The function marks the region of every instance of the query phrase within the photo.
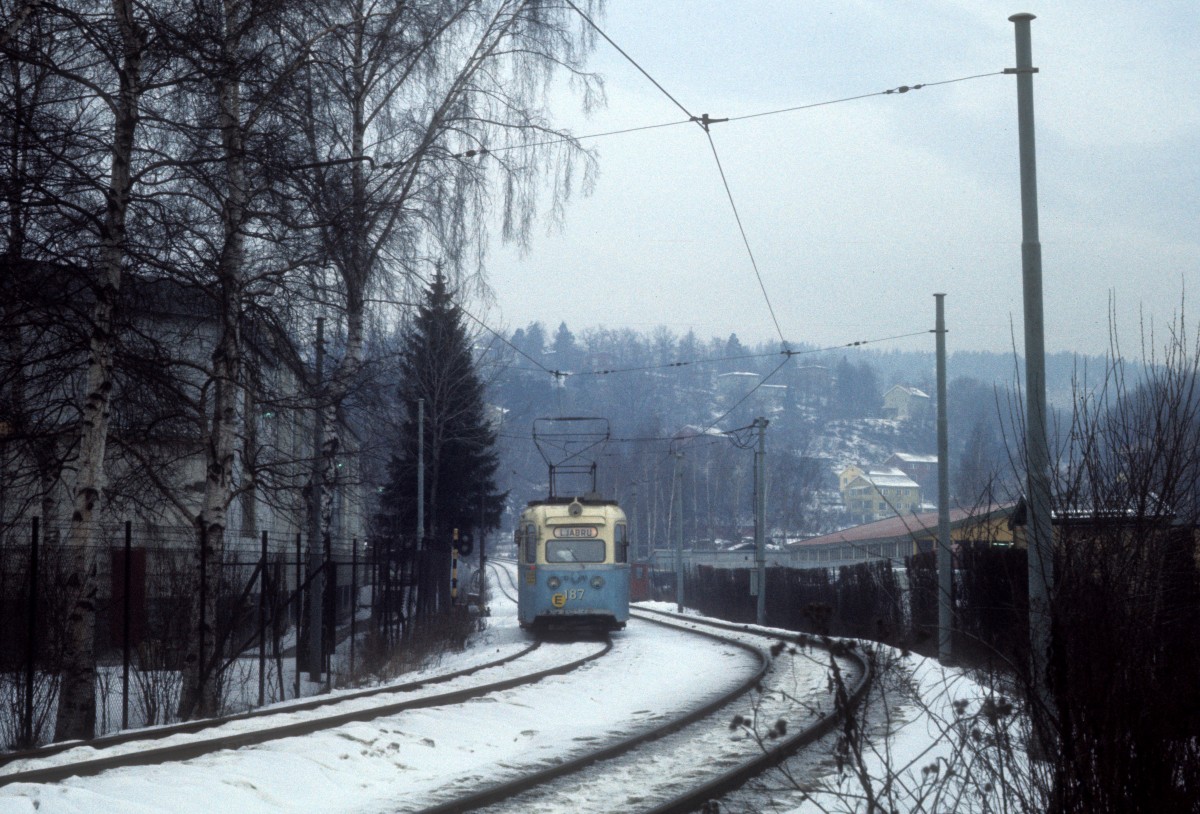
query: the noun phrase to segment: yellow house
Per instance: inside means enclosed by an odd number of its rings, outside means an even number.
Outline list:
[[[883,411],[885,417],[903,420],[923,418],[929,412],[931,401],[930,396],[917,388],[897,384],[888,390],[883,397]]]
[[[902,471],[891,467],[876,468],[865,471],[856,466],[849,466],[839,476],[839,485],[848,517],[854,522],[867,523],[899,514],[903,515],[918,511],[921,506],[921,490],[919,485]]]

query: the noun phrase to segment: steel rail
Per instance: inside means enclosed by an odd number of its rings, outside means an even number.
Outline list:
[[[502,574],[506,577],[510,587],[514,592],[519,590],[515,578],[509,569],[489,559],[487,564],[497,575]],[[518,601],[517,597],[510,593],[508,588],[504,586],[503,582],[498,580],[497,585],[503,595],[514,603]]]
[[[778,741],[770,748],[764,748],[761,754],[668,801],[647,810],[642,814],[685,814],[702,808],[707,802],[721,797],[742,787],[745,783],[785,760],[831,731],[841,722],[845,713],[857,708],[865,696],[870,684],[871,674],[869,662],[857,648],[846,642],[828,637],[817,637],[804,634],[804,644],[821,646],[832,655],[853,659],[860,667],[860,675],[849,692],[845,708],[822,715],[794,734]],[[754,630],[752,626],[698,619],[651,609],[639,609],[648,612],[723,629],[734,630],[769,637],[773,634]]]
[[[631,612],[643,620],[733,643],[762,655],[765,663],[753,678],[722,698],[686,716],[686,722],[673,721],[664,726],[535,773],[421,810],[419,814],[447,814],[451,812],[470,811],[503,802],[551,781],[585,769],[590,765],[621,756],[637,747],[680,730],[716,711],[759,684],[770,664],[764,651],[752,645],[701,629],[705,627],[779,640],[780,635],[746,624],[730,623],[644,608],[631,608]],[[755,777],[770,769],[829,732],[842,720],[842,711],[823,715],[790,736],[777,741],[772,747],[732,768],[669,799],[643,810],[643,814],[680,814],[701,809],[705,803],[736,790]],[[848,694],[848,710],[857,707],[869,687],[870,666],[860,652],[837,639],[805,636],[804,643],[822,648],[832,655],[850,658],[860,667],[861,673]]]
[[[180,734],[192,734],[230,723],[296,712],[311,711],[326,706],[377,695],[416,691],[426,685],[442,683],[483,670],[502,665],[528,655],[540,646],[540,642],[536,642],[517,652],[493,661],[424,679],[336,695],[325,695],[304,701],[281,706],[277,705],[219,717],[201,719],[163,726],[127,731],[87,740],[74,740],[54,743],[32,749],[10,752],[0,755],[0,767],[22,759],[40,759],[81,747],[100,749],[134,741],[157,740]],[[5,782],[0,773],[0,786]]]
[[[759,685],[770,666],[770,658],[764,649],[716,633],[690,628],[674,622],[642,617],[643,621],[670,627],[731,644],[755,655],[759,660],[759,666],[751,675],[731,690],[695,709],[666,723],[630,737],[612,743],[598,750],[558,763],[553,766],[465,795],[461,795],[420,810],[420,814],[451,814],[480,808],[498,803],[533,789],[552,780],[577,772],[595,763],[627,753],[637,747],[674,733],[731,703]]]
[[[523,675],[475,687],[348,712],[190,743],[147,749],[125,754],[98,758],[50,767],[0,774],[0,786],[16,783],[40,783],[55,782],[74,776],[91,776],[112,768],[149,765],[191,759],[207,754],[249,746],[289,737],[303,736],[349,723],[364,722],[410,710],[455,704],[525,684],[532,684],[549,676],[566,674],[607,654],[612,648],[611,638],[606,638],[604,646],[596,652],[564,664]],[[409,688],[417,688],[434,680],[411,682]],[[361,698],[365,694],[354,694],[337,701]],[[272,713],[279,714],[295,711],[295,706]],[[458,673],[476,672],[484,667],[478,667]],[[515,655],[492,664],[511,661]],[[520,652],[524,654],[532,651],[532,647]],[[438,681],[449,680],[438,676]],[[399,689],[387,688],[394,693]]]

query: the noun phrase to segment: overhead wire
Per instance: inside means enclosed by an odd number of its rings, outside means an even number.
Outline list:
[[[637,372],[645,372],[724,362],[758,359],[778,356],[782,354],[789,357],[823,353],[918,336],[933,332],[933,328],[900,334],[799,350],[788,349],[766,353],[745,354],[720,357],[710,357],[688,360],[682,360],[654,365],[646,365],[585,371],[563,371],[551,370],[539,364],[538,370],[520,367],[507,367],[511,370],[530,372],[544,372],[563,378],[570,377],[601,376]],[[522,352],[522,356],[530,357]],[[494,333],[494,329],[487,328]]]
[[[722,165],[709,129],[711,123],[725,119],[712,120],[707,114],[697,117],[672,95],[588,16],[570,0],[565,0],[590,26],[685,114],[702,128],[706,135],[737,225],[773,322],[779,335],[782,346],[787,349],[787,342],[773,307],[734,199],[731,188]]]
[[[1003,71],[990,72],[910,85],[902,85],[883,90],[758,112],[707,120],[709,124],[738,122],[770,116],[779,115],[861,100],[879,96],[898,95],[921,89],[989,77],[1004,75]],[[452,154],[454,158],[484,156],[490,153],[497,153],[565,143],[583,141],[689,124],[704,124],[703,116],[585,134],[559,137],[542,141],[493,147],[483,147]]]
[[[570,0],[564,1],[604,39],[671,101],[691,120],[695,119],[692,113],[656,80],[635,60],[604,32],[592,19]]]
[[[1003,70],[911,85],[901,85],[893,88],[845,97],[793,106],[754,113],[728,117],[727,121],[734,122],[806,110],[870,98],[878,96],[897,95],[926,88],[994,76],[1003,75]]]
[[[743,242],[773,322],[779,335],[782,346],[787,349],[787,342],[766,289],[763,279],[732,193],[728,180],[708,127],[704,126],[704,131],[711,149],[715,161],[729,202]]]

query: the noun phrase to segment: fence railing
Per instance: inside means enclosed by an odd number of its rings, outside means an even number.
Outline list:
[[[310,550],[301,535],[263,532],[255,539],[233,537],[206,550],[196,529],[139,529],[129,522],[97,534],[87,553],[95,590],[92,648],[96,668],[98,708],[97,733],[176,721],[188,647],[212,654],[199,680],[216,683],[225,712],[328,690],[357,672],[366,656],[361,645],[369,639],[375,659],[398,647],[414,625],[449,605],[450,554],[429,543],[402,537],[339,541]],[[44,742],[49,738],[72,611],[81,588],[71,577],[74,551],[57,528],[48,533],[35,518],[24,532],[0,537],[0,618],[16,621],[0,626],[0,747],[12,748]]]

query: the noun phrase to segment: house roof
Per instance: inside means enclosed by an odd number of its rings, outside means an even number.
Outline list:
[[[937,455],[922,455],[898,452],[893,454],[891,457],[907,463],[920,463],[935,464],[939,461]]]
[[[906,488],[919,488],[918,484],[902,471],[891,467],[874,467],[865,472],[859,469],[859,474],[850,479],[850,483],[860,479],[865,481],[877,487]]]
[[[877,474],[871,473],[862,477],[877,487],[906,488],[919,488],[918,484],[906,475]]]
[[[788,544],[789,547],[813,546],[841,543],[859,543],[908,539],[914,536],[933,536],[937,534],[938,512],[934,511],[894,517],[845,529],[828,534]],[[993,504],[985,508],[950,509],[950,522],[952,527],[982,522],[998,514],[1011,512],[1016,503]]]
[[[901,392],[913,397],[929,399],[930,396],[917,388],[898,384],[890,388],[885,395],[890,394],[895,391],[899,390]]]
[[[1051,525],[1084,525],[1115,524],[1121,521],[1141,521],[1174,522],[1177,516],[1173,509],[1154,493],[1149,493],[1145,502],[1139,503],[1133,495],[1124,501],[1110,501],[1108,505],[1083,505],[1063,508],[1051,507]],[[1022,495],[1018,501],[1009,522],[1011,527],[1025,526],[1028,521],[1028,506],[1026,497]]]

